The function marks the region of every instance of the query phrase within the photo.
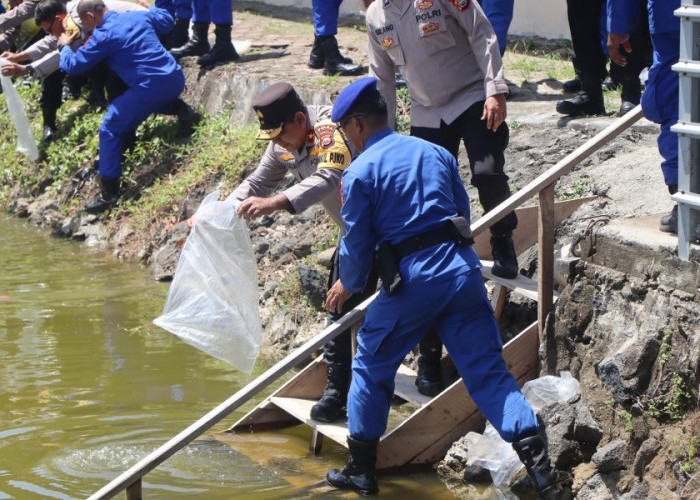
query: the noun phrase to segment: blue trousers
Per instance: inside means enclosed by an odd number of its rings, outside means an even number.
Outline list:
[[[343,0],[312,0],[313,18],[314,27],[316,36],[325,36],[336,35],[338,30],[338,18],[340,5]]]
[[[155,6],[167,10],[174,19],[191,19],[193,14],[193,4],[192,0],[155,0]]]
[[[505,52],[506,46],[506,40],[509,27],[512,20],[514,7],[514,0],[482,0],[480,4],[486,16],[490,22],[497,36],[500,53],[502,56]]]
[[[678,121],[679,101],[679,77],[671,68],[679,59],[680,31],[669,31],[661,33],[652,33],[651,38],[653,49],[653,63],[649,71],[649,76],[641,101],[644,114],[647,119],[659,124],[661,129],[658,141],[659,152],[663,159],[661,167],[666,185],[678,185],[678,140],[677,135],[671,132],[670,127]]]
[[[390,404],[394,391],[394,376],[401,362],[410,349],[418,343],[429,329],[435,327],[448,350],[472,398],[482,412],[506,441],[511,442],[538,432],[538,424],[533,410],[521,392],[514,378],[508,371],[501,354],[502,346],[498,327],[488,300],[480,271],[476,270],[450,278],[422,283],[405,282],[401,290],[393,296],[388,296],[383,290],[369,308],[364,323],[357,336],[357,351],[352,364],[353,376],[348,398],[348,426],[351,437],[362,440],[375,440],[385,433]]]
[[[210,23],[228,25],[233,25],[233,20],[231,0],[193,0],[193,22],[202,23]]]
[[[119,178],[122,172],[121,162],[124,149],[124,136],[134,130],[152,113],[169,113],[172,102],[183,92],[185,83],[183,72],[178,72],[148,90],[141,87],[131,87],[113,101],[109,106],[99,130],[99,146],[100,150],[99,173],[102,177]]]

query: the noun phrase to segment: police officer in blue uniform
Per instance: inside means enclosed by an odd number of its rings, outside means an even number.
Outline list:
[[[348,76],[360,74],[366,69],[362,66],[355,63],[350,59],[341,55],[336,37],[338,29],[338,18],[340,5],[343,0],[312,0],[315,36],[308,64],[311,69],[323,69],[323,75],[335,75]],[[365,5],[369,5],[372,0],[365,0]]]
[[[60,55],[60,69],[70,75],[84,73],[104,61],[109,67],[129,88],[110,103],[99,131],[100,149],[99,171],[102,187],[101,194],[85,207],[88,212],[100,213],[116,206],[119,194],[119,181],[122,171],[121,163],[125,136],[132,132],[152,113],[174,113],[176,101],[178,106],[184,105],[178,98],[184,89],[184,75],[180,67],[159,41],[158,35],[168,33],[175,23],[167,11],[153,7],[146,11],[131,11],[118,14],[108,10],[102,0],[81,0],[77,10],[79,18],[92,35],[85,45],[74,52],[69,47],[73,37],[65,33],[58,40]]]
[[[198,65],[209,66],[219,63],[235,61],[240,58],[233,45],[231,37],[233,18],[230,0],[193,0],[193,26],[191,39],[184,45],[171,51],[176,58],[187,56],[200,56],[197,60]],[[208,32],[210,23],[215,24],[215,41],[214,46],[210,47],[208,39]]]
[[[680,20],[672,14],[680,5],[680,0],[647,0],[649,29],[653,48],[653,62],[641,101],[643,111],[646,118],[660,125],[661,130],[658,140],[659,152],[663,158],[661,169],[670,194],[677,192],[678,176],[678,137],[669,129],[678,121],[679,97],[679,76],[671,68],[679,59],[680,35]],[[608,42],[610,57],[618,64],[623,66],[627,64],[630,51],[629,34],[640,13],[638,0],[608,0]],[[660,231],[676,233],[678,224],[677,205],[673,206],[671,213],[663,217],[660,222]]]
[[[354,82],[342,91],[335,102],[332,115],[348,139],[361,153],[343,174],[343,218],[347,231],[340,243],[340,278],[328,292],[326,306],[331,311],[338,311],[347,298],[363,289],[377,246],[383,289],[368,309],[364,324],[357,334],[357,350],[352,366],[353,375],[348,400],[348,419],[350,460],[344,469],[329,471],[325,480],[331,485],[370,494],[378,492],[375,470],[378,440],[385,431],[394,387],[394,376],[403,358],[429,328],[436,328],[476,404],[504,439],[511,443],[525,465],[535,488],[543,498],[560,498],[560,480],[565,479],[551,465],[536,416],[503,361],[500,334],[484,286],[478,257],[472,247],[469,225],[470,205],[454,156],[443,148],[418,138],[400,135],[389,129],[386,103],[377,90],[375,77],[367,77]]]

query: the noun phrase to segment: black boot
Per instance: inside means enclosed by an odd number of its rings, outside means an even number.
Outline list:
[[[314,37],[314,44],[313,44],[309,59],[308,66],[313,69],[320,69],[324,68],[325,62],[325,56],[321,48],[320,39],[324,37],[315,36]],[[341,53],[340,58],[344,64],[353,64],[352,58],[344,57]]]
[[[640,103],[641,95],[641,84],[637,76],[632,76],[624,80],[622,84],[621,105],[617,116],[623,116],[633,109],[637,105]]]
[[[511,233],[492,233],[490,241],[494,263],[492,269],[492,273],[496,276],[507,279],[515,279],[518,274],[518,262]]]
[[[348,463],[342,470],[333,469],[328,472],[326,478],[326,484],[339,488],[355,490],[362,495],[370,495],[378,493],[379,489],[375,473],[378,440],[368,441],[360,441],[349,436],[347,438],[350,455]]]
[[[660,231],[665,232],[676,234],[678,229],[678,205],[674,205],[671,212],[667,215],[661,218],[659,227]],[[670,194],[672,195],[677,192],[677,185],[668,185],[667,187]]]
[[[605,115],[605,110],[602,90],[599,78],[581,77],[582,89],[572,98],[556,102],[556,109],[559,113],[571,116],[592,115]]]
[[[180,47],[170,50],[171,54],[177,59],[187,56],[201,56],[209,52],[210,48],[208,40],[208,33],[209,23],[199,23],[195,22],[193,25],[193,29],[192,38],[187,43]]]
[[[42,109],[43,121],[44,124],[42,136],[41,143],[45,145],[53,141],[56,128],[56,114],[57,110],[53,109]]]
[[[322,398],[312,407],[310,416],[315,420],[331,423],[346,415],[344,409],[346,404],[350,372],[349,366],[336,365],[332,365],[327,367],[327,381]]]
[[[581,80],[577,75],[574,79],[566,81],[562,84],[562,88],[564,92],[569,93],[578,93],[581,89]]]
[[[418,374],[415,383],[419,393],[428,396],[433,397],[440,393],[444,388],[444,383],[442,379],[442,367],[441,363],[442,347],[442,343],[436,344],[435,339],[425,338],[419,343],[420,355],[418,359]],[[427,335],[432,335],[432,332]]]
[[[189,35],[190,19],[184,18],[177,18],[175,21],[175,25],[172,31],[167,36],[167,43],[166,48],[177,48],[183,46],[189,42]]]
[[[238,60],[240,57],[237,53],[233,45],[231,38],[232,25],[216,24],[215,31],[216,38],[215,43],[211,50],[197,60],[197,64],[204,66],[209,66],[221,63],[229,62]]]
[[[179,129],[178,130],[178,135],[184,137],[192,134],[196,125],[202,120],[202,115],[181,99],[179,98],[174,101],[172,112],[177,116]]]
[[[540,435],[536,435],[511,443],[514,449],[525,466],[532,485],[539,498],[543,500],[561,500],[569,497],[571,491],[566,484],[570,480],[570,476],[566,473],[560,472],[553,467],[548,456],[546,442]]]
[[[344,62],[348,60],[340,54],[338,44],[335,36],[325,36],[317,37],[319,48],[324,59],[323,74],[328,76],[332,75],[349,76],[357,75],[363,73],[366,69],[362,66],[357,64]]]
[[[116,207],[118,203],[120,181],[119,178],[112,178],[100,176],[101,186],[101,193],[91,202],[86,205],[85,209],[88,213],[95,214],[99,214]]]

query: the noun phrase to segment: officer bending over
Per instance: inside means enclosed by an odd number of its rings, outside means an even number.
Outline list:
[[[158,35],[169,33],[175,23],[167,11],[153,7],[146,11],[133,11],[121,13],[109,11],[102,0],[80,0],[77,9],[80,20],[92,35],[83,47],[74,52],[68,46],[74,38],[64,32],[58,40],[61,70],[71,75],[82,74],[104,61],[109,67],[128,87],[126,91],[110,103],[99,131],[101,194],[92,202],[87,204],[86,210],[91,213],[100,213],[117,206],[119,194],[119,182],[122,172],[122,156],[125,146],[125,138],[131,133],[152,113],[178,114],[182,121],[196,122],[199,117],[178,98],[185,86],[184,76],[181,68],[158,40]]]
[[[361,152],[343,175],[343,218],[347,231],[340,243],[340,278],[328,292],[326,306],[331,311],[338,312],[347,299],[362,289],[366,281],[376,247],[391,247],[395,255],[400,283],[389,290],[382,269],[383,289],[367,311],[364,323],[357,335],[357,350],[352,365],[352,379],[348,399],[349,461],[344,469],[328,471],[326,479],[330,485],[370,494],[378,492],[375,470],[378,440],[385,432],[394,386],[394,377],[403,358],[427,330],[435,328],[445,344],[472,398],[503,439],[511,443],[526,467],[536,490],[544,498],[560,498],[560,475],[551,465],[537,419],[501,356],[502,342],[480,271],[480,262],[471,245],[470,205],[453,155],[443,148],[417,138],[400,135],[388,128],[387,105],[377,90],[375,78],[367,77],[354,82],[342,91],[334,104],[332,116],[352,144]]]

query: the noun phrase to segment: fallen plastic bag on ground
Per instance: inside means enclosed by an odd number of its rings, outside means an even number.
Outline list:
[[[487,423],[483,434],[471,432],[467,434],[467,464],[482,467],[490,472],[495,487],[500,488],[508,487],[515,475],[524,467],[511,445],[503,440],[491,424]],[[566,401],[579,392],[579,382],[568,372],[561,372],[560,377],[554,376],[545,376],[526,382],[523,386],[522,391],[535,412],[550,404],[561,401]]]
[[[251,373],[259,352],[262,334],[258,305],[257,266],[245,221],[236,216],[237,201],[233,200],[217,201],[220,192],[216,191],[206,196],[196,214],[196,223],[187,239],[178,262],[162,315],[152,322],[177,336],[186,342],[210,355],[227,362],[242,372]]]
[[[0,76],[0,83],[7,103],[8,109],[18,137],[18,143],[17,150],[28,157],[33,161],[37,161],[39,158],[38,148],[25,112],[22,100],[14,86],[10,77],[4,76]],[[0,67],[8,62],[4,59],[0,59]]]

